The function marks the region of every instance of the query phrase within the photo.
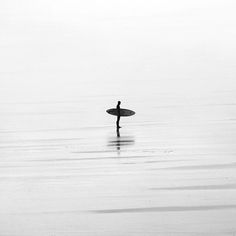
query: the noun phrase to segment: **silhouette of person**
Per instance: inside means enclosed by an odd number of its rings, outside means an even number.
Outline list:
[[[121,128],[119,124],[120,120],[120,106],[121,102],[119,100],[118,103],[116,107],[117,111],[117,118],[116,125],[117,129]]]
[[[116,129],[117,136],[119,139],[120,135],[120,132],[119,128]]]

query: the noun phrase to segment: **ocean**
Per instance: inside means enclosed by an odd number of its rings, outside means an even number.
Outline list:
[[[116,118],[106,113],[106,109],[116,106],[117,101],[112,95],[79,97],[75,100],[12,102],[1,102],[0,157],[0,187],[1,191],[0,202],[0,235],[7,235],[126,235],[234,235],[236,231],[235,224],[236,211],[235,156],[236,151],[235,94],[231,91],[216,91],[198,96],[167,93],[154,93],[145,97],[126,94],[127,100],[121,100],[121,107],[137,111],[134,116],[121,118],[120,138],[117,136],[115,124]]]

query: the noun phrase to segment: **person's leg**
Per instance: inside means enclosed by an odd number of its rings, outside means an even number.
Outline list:
[[[117,133],[117,137],[120,137],[120,132],[118,127],[117,126],[116,133]]]
[[[117,116],[117,123],[116,121],[117,128],[120,128],[119,121],[120,123],[120,116]]]
[[[118,129],[119,127],[119,118],[117,116],[117,118],[116,125]]]

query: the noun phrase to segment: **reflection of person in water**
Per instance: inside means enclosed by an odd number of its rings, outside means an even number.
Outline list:
[[[116,107],[117,111],[117,119],[116,123],[117,129],[121,128],[119,124],[120,120],[120,106],[121,102],[119,100],[118,103]]]

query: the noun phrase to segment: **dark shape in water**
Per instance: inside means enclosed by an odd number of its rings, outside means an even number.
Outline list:
[[[119,155],[121,153],[119,153],[120,151],[122,146],[127,146],[134,145],[135,142],[134,137],[130,136],[121,136],[120,134],[120,130],[118,127],[116,130],[117,137],[114,137],[108,141],[108,146],[111,147],[116,147],[116,148],[118,152]]]

